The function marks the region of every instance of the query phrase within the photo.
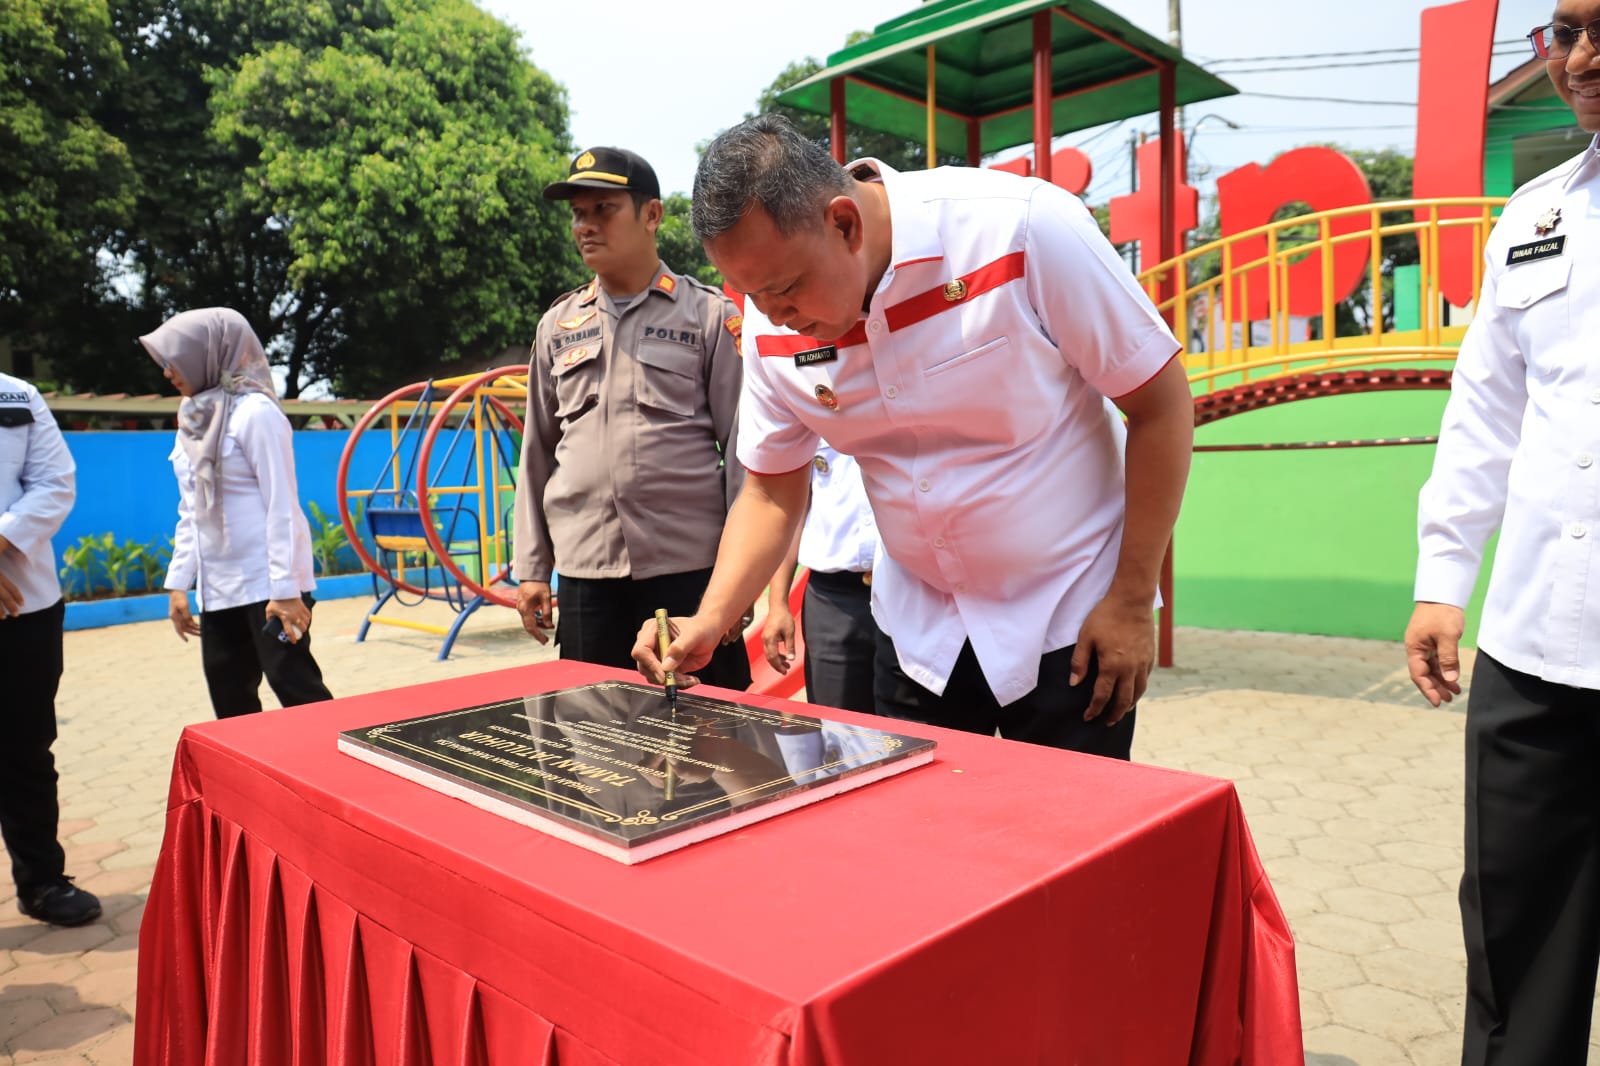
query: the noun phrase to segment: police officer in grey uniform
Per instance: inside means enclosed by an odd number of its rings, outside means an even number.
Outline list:
[[[57,838],[59,814],[56,771],[51,747],[56,737],[55,698],[63,667],[64,608],[50,540],[75,503],[75,464],[45,401],[30,383],[0,373],[0,676],[5,677],[0,699],[0,830],[10,856],[19,910],[33,919],[63,926],[83,925],[101,916],[100,902],[64,875],[64,852]]]
[[[543,644],[552,616],[551,572],[561,574],[555,637],[562,657],[628,669],[639,617],[664,607],[676,615],[693,612],[709,578],[728,508],[743,479],[730,447],[742,378],[739,350],[740,315],[721,293],[660,263],[655,237],[664,213],[657,178],[648,163],[631,151],[597,146],[574,157],[566,179],[546,188],[545,198],[570,202],[574,240],[595,279],[557,300],[540,321],[531,357],[524,447],[516,494],[513,575],[519,583],[518,606],[525,628]],[[750,684],[749,663],[735,624],[699,680],[741,690]]]

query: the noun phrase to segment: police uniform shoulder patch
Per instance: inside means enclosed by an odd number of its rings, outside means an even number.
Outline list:
[[[741,314],[736,314],[728,317],[724,321],[724,327],[733,337],[737,345],[742,342],[742,325],[743,319]]]
[[[668,294],[673,293],[676,287],[676,282],[670,274],[663,273],[657,280],[655,287],[661,291]]]

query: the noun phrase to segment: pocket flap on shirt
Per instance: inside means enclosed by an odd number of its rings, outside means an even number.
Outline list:
[[[669,342],[643,342],[637,348],[636,357],[639,362],[648,366],[691,378],[698,377],[701,365],[700,351]]]
[[[1572,261],[1569,254],[1508,268],[1496,281],[1496,305],[1510,309],[1525,309],[1553,294],[1563,291],[1567,287]]]
[[[559,378],[571,372],[576,368],[588,365],[599,357],[599,343],[589,345],[571,347],[558,354],[551,367],[552,377]]]

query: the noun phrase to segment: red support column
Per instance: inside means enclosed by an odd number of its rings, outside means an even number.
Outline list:
[[[1050,169],[1053,99],[1053,85],[1051,75],[1051,13],[1048,9],[1035,12],[1033,16],[1033,83],[1034,175],[1048,182],[1051,177]]]
[[[1168,62],[1161,66],[1159,90],[1160,126],[1160,224],[1159,255],[1162,262],[1170,261],[1178,253],[1176,227],[1176,189],[1183,175],[1177,173],[1177,135],[1174,119],[1176,104],[1175,64]],[[1159,583],[1163,604],[1159,616],[1157,662],[1160,667],[1171,667],[1174,661],[1173,545],[1170,541],[1163,561]],[[1177,292],[1176,279],[1169,274],[1159,287],[1164,302],[1173,299]],[[1170,326],[1176,322],[1175,308],[1164,312]]]
[[[1159,252],[1160,260],[1165,262],[1177,254],[1175,226],[1176,212],[1176,188],[1181,176],[1177,174],[1177,143],[1174,118],[1176,104],[1175,65],[1166,63],[1161,66],[1159,83],[1160,173],[1160,225]],[[1164,296],[1171,295],[1166,291],[1170,286],[1174,293],[1176,288],[1174,279],[1169,278],[1162,286]],[[1169,323],[1174,316],[1169,312]]]
[[[846,146],[844,84],[842,77],[836,77],[830,80],[831,130],[831,151],[836,161],[842,164],[846,161]]]

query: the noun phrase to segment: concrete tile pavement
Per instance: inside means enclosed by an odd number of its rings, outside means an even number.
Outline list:
[[[1454,894],[1461,861],[1460,774],[1463,718],[1456,710],[1430,710],[1411,689],[1396,645],[1381,642],[1180,629],[1177,669],[1157,672],[1140,713],[1136,759],[1229,778],[1238,786],[1258,849],[1296,935],[1308,1066],[1444,1066],[1458,1061],[1464,967]],[[165,621],[67,634],[67,672],[58,704],[61,737],[56,745],[69,873],[102,898],[107,915],[82,930],[52,930],[18,916],[8,881],[0,888],[0,1066],[38,1062],[124,1066],[130,1061],[138,925],[161,837],[171,757],[181,727],[210,717],[195,643],[181,644]],[[353,641],[367,599],[320,603],[314,633],[318,658],[335,695],[351,695],[551,658],[552,650],[533,644],[506,610],[486,609],[469,621],[450,661],[434,662],[440,638],[404,629],[376,626],[364,645]],[[449,621],[447,610],[432,604],[408,616]]]

